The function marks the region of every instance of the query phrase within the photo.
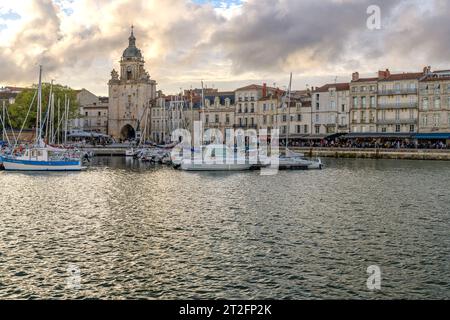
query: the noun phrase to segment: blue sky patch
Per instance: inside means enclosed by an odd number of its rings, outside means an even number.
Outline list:
[[[21,16],[17,13],[10,9],[7,13],[0,14],[0,19],[7,20],[17,20],[21,18]]]

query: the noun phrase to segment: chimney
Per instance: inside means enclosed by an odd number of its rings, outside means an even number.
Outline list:
[[[358,81],[359,79],[359,72],[354,72],[352,75],[352,81]]]
[[[263,83],[262,96],[263,98],[267,97],[267,84],[265,83]]]
[[[386,78],[388,78],[392,75],[391,74],[389,69],[386,69],[385,73],[386,71]]]

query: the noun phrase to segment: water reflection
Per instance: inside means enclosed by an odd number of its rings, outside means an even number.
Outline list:
[[[450,165],[444,162],[351,160],[326,160],[327,170],[321,171],[280,172],[277,176],[260,176],[258,172],[228,173],[189,173],[120,158],[99,158],[87,171],[79,173],[31,174],[0,172],[0,204],[1,210],[0,235],[0,298],[252,298],[449,298],[450,213]],[[382,292],[374,293],[366,289],[366,267],[376,264],[383,268]],[[80,268],[81,290],[66,288],[69,264]]]

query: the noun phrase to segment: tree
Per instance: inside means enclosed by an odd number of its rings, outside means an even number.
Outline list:
[[[29,109],[34,96],[37,91],[38,85],[33,85],[32,89],[27,89],[18,94],[15,100],[15,103],[8,107],[9,116],[12,123],[5,126],[9,127],[10,126],[17,129],[21,128],[25,120],[26,119],[24,129],[30,129],[35,128],[37,112],[37,94],[27,119],[26,118]],[[55,101],[55,116],[54,123],[55,129],[58,125],[56,117],[58,113],[58,100],[59,102],[59,112],[61,118],[64,113],[64,108],[65,94],[70,101],[69,119],[73,119],[79,117],[79,106],[76,98],[77,92],[69,87],[58,84],[53,84],[52,92],[54,93]],[[51,84],[47,83],[42,83],[42,119],[44,120],[49,105],[50,91]]]

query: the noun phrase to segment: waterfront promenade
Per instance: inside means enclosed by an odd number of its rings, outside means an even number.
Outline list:
[[[343,158],[358,158],[381,159],[391,159],[414,160],[445,160],[450,161],[450,150],[446,149],[392,149],[370,148],[315,148],[307,147],[295,148],[295,147],[291,150],[303,153],[309,157],[320,157]]]
[[[292,151],[304,153],[306,157],[345,158],[391,159],[414,160],[439,160],[450,161],[450,149],[397,149],[353,148],[347,148],[299,147],[289,147]],[[81,150],[93,152],[95,156],[115,156],[124,157],[127,149],[130,145],[113,145],[115,146],[95,147],[86,147]]]

